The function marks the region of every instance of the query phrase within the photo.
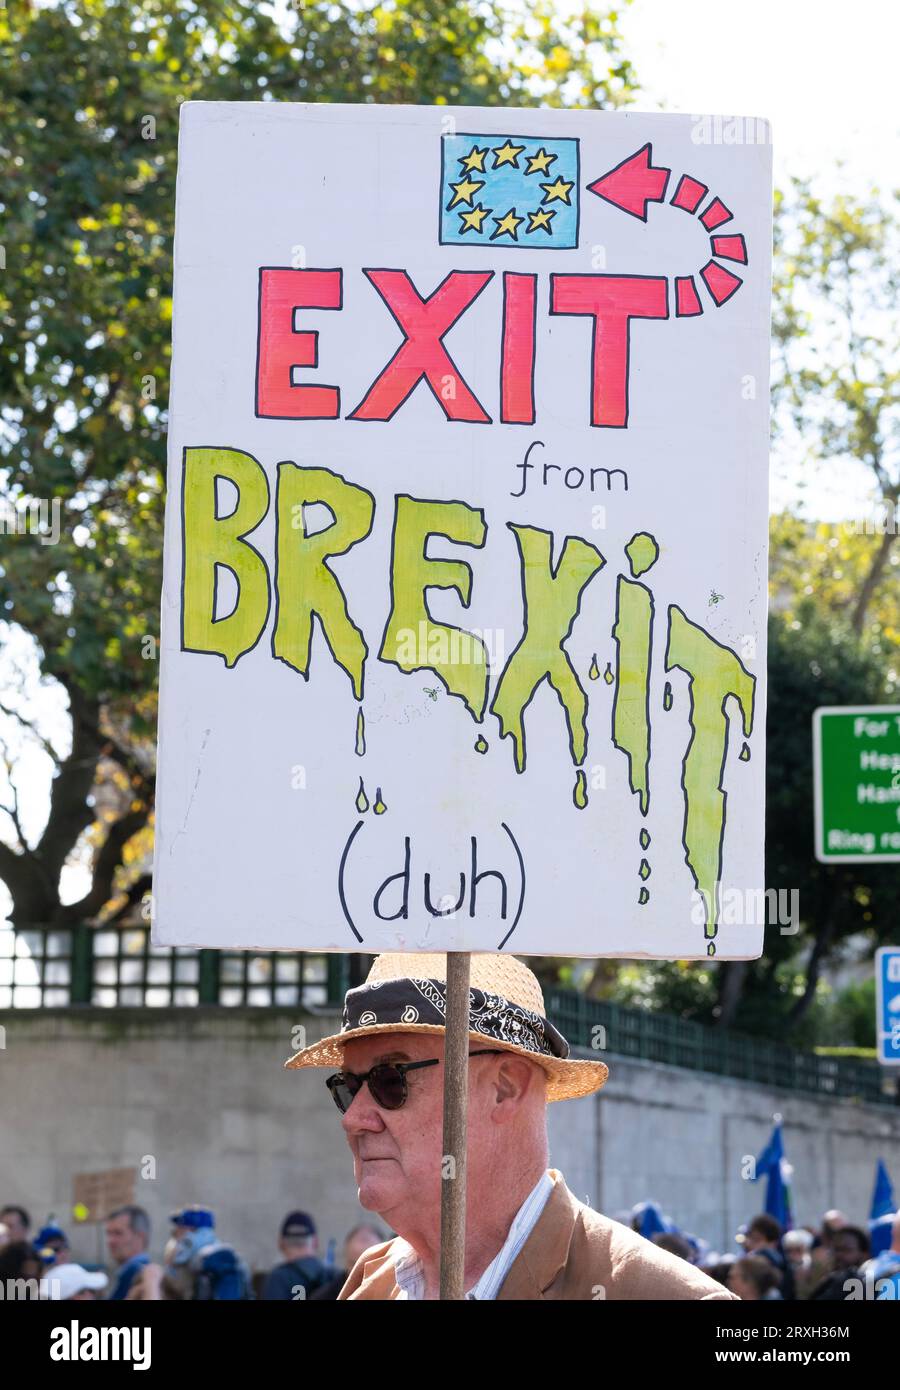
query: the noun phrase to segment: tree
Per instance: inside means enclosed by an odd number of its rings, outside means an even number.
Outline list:
[[[170,288],[178,105],[185,99],[417,102],[447,104],[609,106],[629,100],[634,78],[622,51],[615,16],[585,9],[570,22],[560,22],[545,0],[524,10],[487,0],[394,0],[366,5],[308,0],[277,19],[273,8],[241,0],[59,0],[53,5],[0,7],[0,151],[4,164],[2,277],[0,281],[0,474],[8,508],[61,504],[64,518],[58,543],[46,545],[30,534],[6,538],[0,580],[1,614],[35,641],[44,677],[60,683],[68,697],[72,746],[54,748],[20,701],[8,700],[0,712],[43,747],[54,769],[46,824],[29,844],[18,810],[15,767],[8,815],[12,833],[0,846],[0,875],[12,897],[16,925],[91,922],[123,912],[142,896],[154,794],[153,737],[171,307]],[[60,873],[88,841],[91,885],[80,901],[65,906],[60,899]]]
[[[789,194],[777,198],[773,331],[776,350],[773,390],[776,436],[782,448],[798,445],[814,463],[820,478],[823,461],[838,460],[846,467],[856,462],[868,470],[876,499],[875,521],[884,523],[870,540],[866,567],[847,605],[854,633],[862,634],[873,598],[889,576],[887,568],[896,535],[896,515],[900,492],[900,318],[898,300],[900,239],[895,198],[884,200],[876,189],[863,199],[840,195],[825,205],[806,182],[795,180]]]
[[[719,1016],[725,1023],[769,1034],[794,1035],[814,1001],[823,968],[848,938],[864,933],[873,946],[889,942],[900,907],[900,882],[894,866],[881,864],[820,864],[813,856],[812,711],[821,705],[881,703],[885,697],[885,660],[855,639],[846,619],[834,619],[807,595],[789,618],[774,613],[770,621],[769,690],[767,741],[766,884],[770,887],[798,891],[801,931],[796,935],[783,933],[778,925],[767,926],[764,953],[760,961],[743,963],[742,986],[729,1011],[722,1007]]]

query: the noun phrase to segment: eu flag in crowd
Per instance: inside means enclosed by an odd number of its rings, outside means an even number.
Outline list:
[[[878,1160],[869,1222],[871,1254],[875,1256],[888,1249],[891,1242],[893,1219],[896,1208],[892,1184],[883,1159]]]
[[[579,152],[577,139],[503,136],[480,134],[458,134],[442,136],[439,240],[442,245],[571,249],[578,246],[579,200]]]
[[[757,1157],[754,1182],[763,1176],[767,1177],[765,1212],[778,1220],[784,1230],[790,1229],[792,1222],[790,1206],[790,1191],[787,1180],[790,1170],[785,1158],[781,1126],[780,1121],[775,1123],[769,1142],[761,1154]]]

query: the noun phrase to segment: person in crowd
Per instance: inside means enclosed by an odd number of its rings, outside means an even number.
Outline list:
[[[777,1284],[781,1297],[787,1300],[793,1300],[796,1296],[795,1284],[793,1272],[781,1248],[782,1228],[777,1219],[766,1213],[761,1213],[753,1218],[748,1225],[743,1240],[744,1252],[748,1255],[756,1255],[769,1261],[777,1273]]]
[[[849,1220],[845,1213],[837,1209],[831,1209],[825,1213],[823,1220],[823,1239],[827,1237],[830,1238],[833,1234],[849,1225]]]
[[[294,1211],[284,1218],[281,1226],[278,1245],[284,1262],[272,1269],[263,1288],[262,1299],[268,1301],[305,1300],[327,1280],[328,1275],[324,1265],[318,1256],[318,1241],[316,1227],[311,1217],[303,1211]]]
[[[37,1298],[39,1294],[39,1281],[42,1271],[42,1263],[33,1246],[28,1241],[14,1241],[7,1244],[0,1252],[0,1287],[4,1292],[4,1297],[9,1300],[16,1299]]]
[[[69,1301],[96,1301],[100,1291],[108,1285],[108,1276],[101,1271],[89,1271],[73,1261],[67,1261],[61,1264],[55,1264],[46,1271],[40,1282],[41,1299]]]
[[[653,1244],[662,1249],[668,1251],[689,1263],[693,1262],[693,1250],[688,1240],[676,1233],[658,1233],[653,1239]]]
[[[468,1028],[468,1205],[474,1219],[468,1223],[463,1271],[466,1297],[476,1300],[728,1299],[734,1296],[696,1268],[580,1202],[569,1189],[560,1170],[548,1168],[547,1103],[589,1095],[604,1085],[609,1070],[601,1060],[571,1059],[567,1042],[546,1015],[539,981],[525,964],[510,954],[472,952]],[[353,1157],[359,1203],[389,1223],[398,1235],[366,1252],[351,1271],[339,1299],[436,1299],[439,1295],[439,1247],[442,1176],[443,1073],[447,999],[447,955],[389,953],[376,958],[365,984],[346,993],[341,1032],[315,1042],[288,1060],[287,1067],[336,1067],[326,1081]]]
[[[805,1227],[787,1231],[782,1238],[782,1248],[794,1280],[795,1298],[805,1300],[818,1280],[812,1258],[812,1249],[815,1235]]]
[[[234,1301],[251,1297],[250,1270],[232,1246],[220,1241],[216,1233],[214,1213],[210,1209],[195,1205],[172,1213],[172,1236],[167,1245],[163,1296],[184,1299]]]
[[[719,1254],[713,1252],[710,1258],[703,1262],[702,1267],[705,1273],[723,1286],[728,1287],[728,1279],[732,1268],[736,1261],[736,1257],[732,1254]]]
[[[892,1238],[890,1247],[863,1264],[860,1272],[866,1283],[866,1297],[870,1286],[874,1291],[874,1297],[879,1300],[900,1300],[900,1210],[894,1214],[892,1225]]]
[[[734,1261],[726,1277],[727,1287],[742,1300],[755,1301],[778,1299],[782,1297],[779,1287],[779,1278],[775,1267],[770,1260],[759,1254],[743,1256]]]
[[[30,1241],[31,1221],[28,1213],[22,1206],[11,1204],[0,1207],[0,1223],[6,1230],[6,1240],[8,1244],[17,1244]]]
[[[310,1297],[314,1301],[335,1301],[351,1270],[360,1258],[375,1245],[383,1243],[386,1238],[380,1227],[371,1223],[360,1223],[349,1232],[345,1238],[343,1249],[343,1267],[312,1293]]]
[[[50,1220],[39,1232],[34,1241],[34,1245],[43,1263],[45,1270],[51,1267],[71,1262],[72,1254],[66,1233],[54,1222]]]
[[[132,1284],[140,1269],[149,1262],[148,1249],[151,1229],[148,1214],[142,1207],[135,1205],[125,1205],[111,1212],[105,1223],[106,1244],[110,1258],[117,1267],[117,1276],[109,1295],[110,1301],[121,1301],[126,1299]]]
[[[810,1273],[811,1287],[815,1287],[819,1282],[833,1271],[833,1257],[831,1243],[833,1233],[824,1218],[819,1228],[812,1228],[813,1243],[810,1255]],[[846,1225],[846,1220],[841,1223]]]
[[[845,1224],[833,1232],[830,1239],[832,1270],[810,1291],[809,1301],[845,1301],[856,1288],[854,1281],[861,1278],[860,1268],[869,1254],[869,1238],[861,1228]]]
[[[166,1283],[166,1271],[164,1265],[151,1261],[139,1269],[136,1274],[126,1297],[126,1301],[167,1301],[181,1296],[175,1294]]]

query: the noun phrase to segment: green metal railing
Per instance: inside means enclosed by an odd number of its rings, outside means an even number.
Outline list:
[[[99,1007],[190,1007],[199,1005],[312,1007],[339,1006],[350,981],[353,958],[331,953],[299,953],[158,947],[151,944],[148,925],[109,929],[80,926],[62,929],[44,928],[17,930],[0,924],[0,1008],[66,1007],[84,1005]]]
[[[552,989],[545,991],[546,1012],[573,1046],[641,1059],[828,1098],[849,1098],[876,1104],[897,1104],[896,1082],[875,1062],[803,1052],[780,1044],[664,1014],[589,999],[569,991]]]

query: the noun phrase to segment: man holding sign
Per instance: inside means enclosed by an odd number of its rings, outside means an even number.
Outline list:
[[[161,649],[160,744],[153,941],[158,945],[367,952],[381,957],[366,987],[349,993],[343,1033],[297,1055],[292,1066],[329,1065],[363,1200],[402,1234],[352,1271],[345,1297],[435,1297],[443,1232],[442,1298],[724,1298],[719,1286],[578,1203],[546,1158],[545,1103],[599,1090],[605,1065],[569,1059],[530,971],[502,953],[746,961],[762,951],[763,835],[771,176],[767,126],[724,143],[694,118],[613,112],[198,102],[182,106],[176,220],[173,364]],[[474,1177],[464,1229],[466,1113]]]
[[[528,968],[511,955],[477,954],[472,957],[469,1026],[468,1201],[464,1283],[468,1300],[729,1299],[736,1297],[698,1269],[575,1199],[559,1170],[548,1168],[546,1105],[551,1101],[590,1095],[604,1085],[609,1071],[602,1061],[569,1059],[567,1042],[546,1017],[539,982]],[[441,1116],[446,999],[445,956],[428,954],[379,956],[365,984],[346,993],[342,1032],[303,1049],[286,1063],[287,1068],[338,1067],[328,1080],[352,1152],[360,1203],[393,1225],[399,1236],[367,1251],[355,1264],[339,1299],[430,1299],[438,1297],[441,1184],[454,1179],[452,1160],[441,1153]]]

